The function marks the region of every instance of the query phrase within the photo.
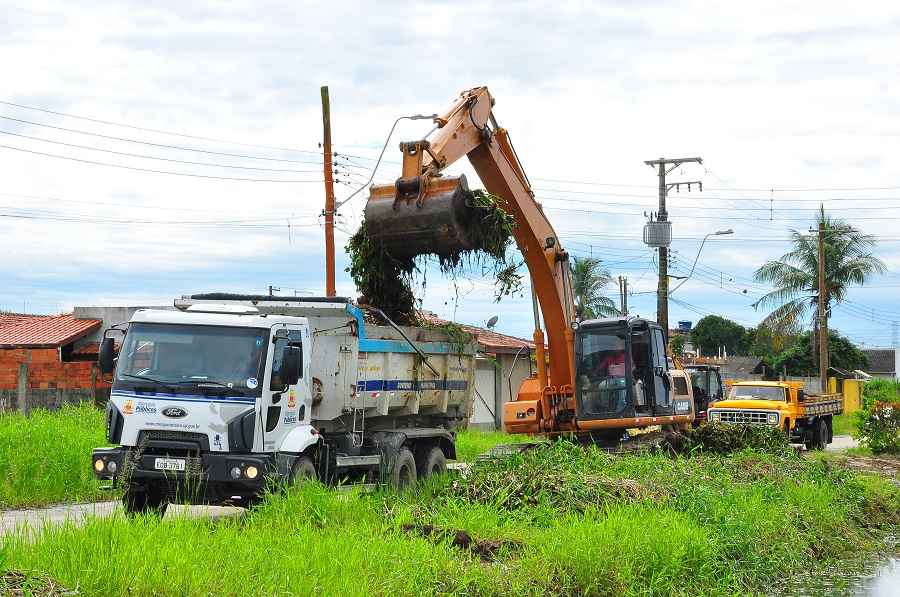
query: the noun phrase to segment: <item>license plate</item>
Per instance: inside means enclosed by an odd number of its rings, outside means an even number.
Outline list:
[[[156,470],[173,471],[184,471],[186,466],[186,462],[184,459],[156,458],[154,466]]]

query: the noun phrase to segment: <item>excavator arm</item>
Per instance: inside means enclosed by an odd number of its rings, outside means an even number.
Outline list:
[[[565,406],[574,391],[574,332],[575,310],[568,255],[534,195],[506,130],[498,126],[492,112],[494,101],[486,87],[478,87],[462,93],[460,99],[444,114],[435,118],[436,128],[431,139],[402,143],[403,163],[402,174],[395,184],[372,188],[365,218],[380,217],[379,227],[384,239],[395,238],[397,250],[424,253],[433,245],[458,240],[465,249],[465,231],[449,229],[435,222],[453,222],[450,198],[466,185],[463,177],[445,177],[441,171],[466,155],[488,192],[500,199],[502,208],[515,218],[514,237],[530,275],[535,304],[535,340],[538,373],[537,386],[520,393],[519,399],[530,399],[541,404],[539,408],[521,410],[528,414],[522,422],[531,431],[556,431],[560,423],[550,414]],[[539,317],[543,313],[549,353],[549,372],[545,367],[544,340]],[[426,223],[417,236],[414,230],[416,221]],[[435,210],[432,216],[426,217],[430,210]]]

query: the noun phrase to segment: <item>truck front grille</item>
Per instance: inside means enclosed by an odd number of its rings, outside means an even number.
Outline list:
[[[762,411],[734,410],[729,409],[716,411],[719,415],[719,421],[723,423],[736,424],[757,424],[764,425],[768,424],[768,412]]]

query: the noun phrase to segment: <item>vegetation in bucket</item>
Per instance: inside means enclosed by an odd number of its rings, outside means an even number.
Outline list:
[[[368,303],[379,308],[394,321],[405,324],[418,324],[414,290],[416,272],[423,273],[429,259],[437,259],[441,272],[454,278],[460,273],[477,271],[481,274],[494,277],[496,285],[496,301],[520,291],[522,287],[521,276],[516,272],[522,263],[507,261],[507,251],[513,240],[514,219],[501,207],[499,198],[482,190],[466,191],[466,205],[473,214],[467,232],[477,248],[454,250],[447,254],[423,253],[413,257],[398,258],[373,236],[365,219],[346,247],[351,263],[347,269],[358,289]]]

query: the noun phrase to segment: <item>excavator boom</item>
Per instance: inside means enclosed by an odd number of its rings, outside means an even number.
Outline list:
[[[393,185],[372,186],[365,213],[369,235],[395,258],[432,253],[442,256],[477,248],[466,232],[474,212],[466,205],[467,185],[464,177],[444,177],[443,170],[466,155],[487,191],[498,198],[501,206],[515,220],[514,237],[529,273],[535,306],[535,348],[538,376],[524,381],[516,400],[504,406],[504,427],[511,432],[544,433],[630,427],[644,419],[636,416],[633,405],[611,415],[595,416],[575,399],[576,373],[576,316],[568,254],[535,197],[506,130],[498,125],[492,113],[494,102],[486,86],[466,90],[446,113],[434,119],[437,126],[432,138],[402,143],[402,174]],[[632,356],[614,362],[621,372],[621,381],[588,379],[590,396],[603,397],[601,401],[618,404],[632,396]],[[621,346],[651,347],[651,326],[643,322],[623,322],[617,327],[594,328],[592,339],[599,334],[621,335]],[[641,365],[648,383],[653,384],[652,371],[661,371],[659,360],[651,365],[653,348],[643,348]],[[579,414],[585,412],[587,427],[580,426]],[[540,314],[547,332],[546,345],[541,327]],[[652,417],[654,423],[666,423],[665,418]],[[587,355],[599,363],[600,355]],[[623,411],[632,414],[626,422]],[[664,348],[661,363],[665,367]]]

